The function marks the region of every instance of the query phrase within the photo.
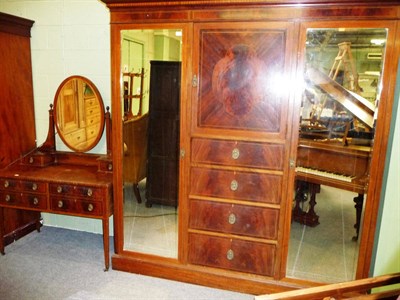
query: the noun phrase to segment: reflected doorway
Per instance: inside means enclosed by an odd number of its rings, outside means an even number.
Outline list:
[[[121,59],[124,96],[123,101],[124,116],[123,131],[124,150],[123,165],[124,197],[124,250],[172,258],[177,258],[178,252],[178,197],[179,143],[181,48],[181,29],[137,29],[121,31],[121,39],[130,46],[122,47]]]
[[[380,95],[380,84],[382,76],[387,30],[382,28],[370,29],[344,28],[332,28],[328,29],[307,29],[304,63],[304,86],[300,113],[299,140],[297,152],[295,194],[293,203],[291,232],[287,265],[287,276],[320,282],[341,282],[355,279],[362,223],[363,205],[367,198],[366,193],[371,152],[373,144],[375,123]]]

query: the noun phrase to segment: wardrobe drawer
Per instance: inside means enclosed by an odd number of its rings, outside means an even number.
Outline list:
[[[275,170],[283,170],[284,146],[282,145],[277,145],[252,142],[239,142],[222,140],[204,139],[196,138],[192,140],[192,160],[195,162],[210,164],[214,164],[268,169]]]
[[[190,191],[191,195],[205,196],[229,199],[237,199],[268,203],[279,203],[281,196],[281,176],[277,175],[261,173],[245,172],[204,168],[197,167],[191,169],[191,181]]]
[[[95,139],[100,131],[100,123],[98,123],[96,124],[87,126],[86,128],[86,132],[87,140]]]
[[[275,245],[240,240],[220,237],[209,236],[200,234],[189,233],[189,263],[206,266],[233,270],[242,272],[258,274],[272,277],[274,270],[275,255],[276,249]]]
[[[255,207],[251,206],[231,204],[197,200],[190,200],[190,219],[189,224],[190,228],[195,229],[214,231],[232,234],[243,235],[268,239],[276,239],[279,215],[279,211],[276,209]]]
[[[61,197],[51,197],[50,203],[52,211],[57,212],[61,212],[69,214],[83,215],[88,216],[102,216],[103,214],[102,203],[93,201],[87,201],[80,199],[76,199]]]

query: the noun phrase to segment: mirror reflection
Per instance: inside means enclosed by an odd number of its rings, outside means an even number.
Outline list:
[[[96,146],[102,135],[104,127],[104,105],[99,92],[93,83],[88,79],[81,76],[71,76],[63,81],[57,91],[54,102],[55,118],[57,130],[60,137],[66,146],[72,150],[79,152],[86,152]]]
[[[380,99],[380,82],[382,77],[386,38],[386,29],[368,29],[338,28],[336,29],[308,29],[305,47],[304,88],[302,99],[296,169],[295,195],[287,269],[287,276],[322,282],[340,282],[354,279],[359,251],[359,238],[362,234],[362,216],[368,181],[369,163],[371,148],[373,143],[374,131],[378,103]]]
[[[144,253],[167,257],[177,258],[178,238],[178,165],[179,140],[181,56],[181,29],[161,29],[153,30],[141,29],[121,31],[121,50],[122,88],[123,92],[122,103],[124,120],[123,125],[123,147],[124,151],[123,162],[124,202],[124,249],[136,252]]]

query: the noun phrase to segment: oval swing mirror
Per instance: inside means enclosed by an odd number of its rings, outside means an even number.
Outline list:
[[[54,101],[54,110],[55,122],[58,134],[67,147],[74,151],[81,152],[87,152],[97,145],[102,135],[105,121],[104,116],[104,105],[100,93],[94,84],[87,78],[80,76],[72,76],[65,79],[59,87],[56,93]]]

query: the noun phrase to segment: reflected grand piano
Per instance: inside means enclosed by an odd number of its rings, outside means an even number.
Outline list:
[[[356,212],[356,236],[352,238],[355,240],[358,238],[364,195],[367,188],[371,150],[369,143],[362,142],[361,145],[352,142],[352,138],[347,136],[347,134],[340,139],[336,138],[325,138],[321,135],[318,139],[312,138],[302,138],[302,134],[300,131],[300,136],[297,154],[296,173],[296,205],[293,211],[293,219],[303,224],[310,226],[315,226],[319,224],[318,216],[315,212],[314,207],[316,203],[315,199],[316,195],[320,190],[320,185],[325,185],[357,193],[359,195],[354,198]],[[314,69],[310,69],[307,73],[309,82],[333,99],[339,103],[343,107],[355,118],[359,121],[369,130],[373,128],[374,110],[371,104],[360,96],[349,91],[330,78],[326,75]],[[307,212],[303,211],[300,206],[301,202],[306,200],[305,195],[310,195],[310,206]]]

